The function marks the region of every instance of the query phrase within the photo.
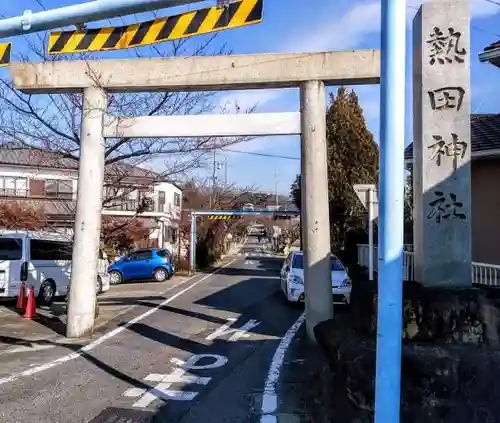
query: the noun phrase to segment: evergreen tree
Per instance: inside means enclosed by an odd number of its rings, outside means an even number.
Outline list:
[[[295,181],[293,182],[291,186],[291,190],[290,194],[293,201],[296,207],[300,210],[301,208],[301,176],[299,173],[296,177]]]
[[[377,184],[379,157],[378,148],[373,138],[373,134],[368,130],[356,93],[341,86],[335,95],[330,95],[330,104],[326,115],[327,125],[329,196],[330,221],[332,246],[336,249],[344,247],[348,230],[361,228],[364,224],[365,211],[353,189],[353,184]],[[300,207],[300,176],[299,174],[291,188],[291,194],[296,204]]]
[[[404,240],[405,244],[413,244],[413,209],[414,205],[413,200],[413,178],[411,170],[410,170],[407,176],[405,186],[404,212]]]

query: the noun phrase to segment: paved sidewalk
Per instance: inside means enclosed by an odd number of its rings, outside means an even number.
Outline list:
[[[0,303],[0,355],[19,353],[45,349],[51,347],[59,342],[66,343],[65,334],[66,315],[64,311],[65,302],[56,302],[50,307],[37,307],[37,319],[31,320],[23,319],[21,314],[14,309],[16,302]],[[113,320],[130,311],[136,306],[154,306],[160,301],[164,299],[164,294],[173,287],[188,279],[184,276],[176,276],[171,279],[162,283],[153,282],[137,283],[130,283],[114,286],[107,292],[99,296],[100,314],[96,323],[96,332],[104,330]]]

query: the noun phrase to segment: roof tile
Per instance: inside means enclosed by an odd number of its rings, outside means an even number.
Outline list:
[[[471,116],[471,148],[472,153],[476,153],[496,150],[500,150],[500,114],[476,114]],[[405,160],[413,160],[413,143],[410,143],[405,149]]]
[[[19,147],[15,146],[5,146],[0,149],[0,164],[9,165],[25,166],[45,168],[53,168],[71,170],[78,169],[78,161],[52,151]],[[156,178],[160,175],[156,173],[140,167],[124,163],[114,163],[106,167],[106,173],[111,176],[121,176],[145,178]]]
[[[500,48],[500,40],[497,41],[484,48],[484,51],[488,51],[493,50],[499,48]]]

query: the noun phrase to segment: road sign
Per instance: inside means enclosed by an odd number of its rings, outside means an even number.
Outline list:
[[[228,29],[241,27],[261,22],[263,14],[263,0],[242,0],[221,8],[216,6],[188,12],[182,14],[126,26],[52,32],[49,37],[48,54],[60,54],[103,51],[118,50],[137,47],[199,35],[211,33]]]
[[[11,60],[11,50],[12,46],[11,43],[4,43],[0,44],[0,67],[9,65]]]
[[[240,215],[220,215],[214,214],[216,215],[209,215],[207,216],[209,220],[229,220],[240,219],[243,217]]]
[[[371,202],[373,212],[370,219],[374,220],[378,219],[378,211],[379,207],[378,196],[378,191],[376,185],[370,184],[355,184],[353,186],[354,190],[365,209],[369,210],[369,203]],[[371,201],[369,195],[371,190]]]
[[[352,186],[363,206],[368,210],[368,225],[369,247],[369,255],[368,259],[369,263],[369,280],[374,281],[374,221],[378,218],[379,212],[379,208],[377,190],[377,186],[374,184],[356,184]]]

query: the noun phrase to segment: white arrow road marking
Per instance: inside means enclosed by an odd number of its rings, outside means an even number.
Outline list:
[[[232,324],[234,324],[237,319],[233,318],[228,318],[228,323],[224,324],[210,335],[205,338],[208,340],[213,340],[219,337],[226,335],[231,335],[228,340],[232,342],[237,341],[241,338],[247,338],[252,335],[248,332],[259,325],[261,322],[252,319],[239,328],[231,328]]]

